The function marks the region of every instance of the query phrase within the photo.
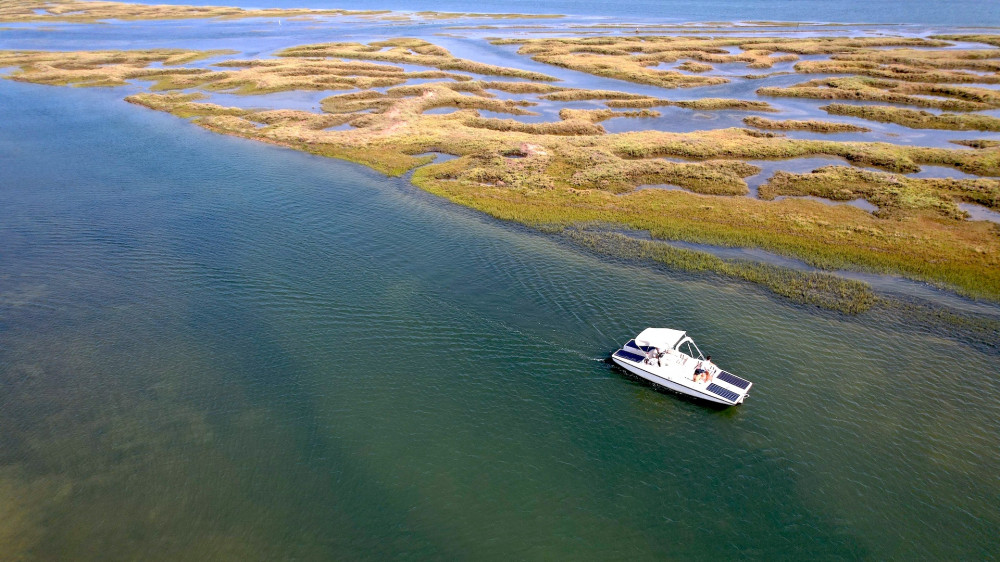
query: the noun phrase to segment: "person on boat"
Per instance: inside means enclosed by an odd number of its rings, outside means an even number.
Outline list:
[[[707,382],[711,380],[714,369],[715,368],[711,361],[711,355],[707,355],[705,359],[700,362],[695,369],[693,379],[696,383],[702,381]]]
[[[652,364],[653,360],[656,359],[659,365],[658,357],[659,359],[659,350],[655,347],[651,347],[646,353],[646,357],[645,364]]]
[[[662,367],[662,360],[669,352],[670,354],[670,349],[665,349],[667,350],[659,351],[656,356],[657,358],[657,365]]]

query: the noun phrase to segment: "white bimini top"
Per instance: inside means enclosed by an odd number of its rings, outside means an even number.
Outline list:
[[[634,338],[636,343],[642,346],[649,347],[654,347],[661,350],[674,349],[686,335],[685,331],[663,328],[647,328]]]

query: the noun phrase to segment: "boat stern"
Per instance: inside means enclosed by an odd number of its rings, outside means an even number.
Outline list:
[[[743,403],[749,394],[749,391],[752,386],[751,382],[726,371],[722,370],[717,373],[706,389],[710,393],[723,398],[735,405]]]

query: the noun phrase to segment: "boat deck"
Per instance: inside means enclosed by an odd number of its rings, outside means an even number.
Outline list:
[[[654,348],[642,346],[631,340],[625,346],[614,353],[613,357],[630,363],[647,374],[673,384],[682,386],[700,393],[708,393],[732,403],[738,403],[743,399],[752,383],[725,370],[717,370],[708,381],[694,381],[694,371],[700,360],[674,350],[669,350],[659,359],[647,359],[646,353]],[[647,376],[643,376],[654,383],[658,381]]]

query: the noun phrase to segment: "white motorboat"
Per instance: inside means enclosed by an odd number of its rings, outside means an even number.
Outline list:
[[[656,384],[678,392],[720,404],[729,405],[741,404],[747,397],[752,383],[717,367],[704,356],[686,332],[667,328],[647,328],[611,356],[614,362],[631,373]]]

